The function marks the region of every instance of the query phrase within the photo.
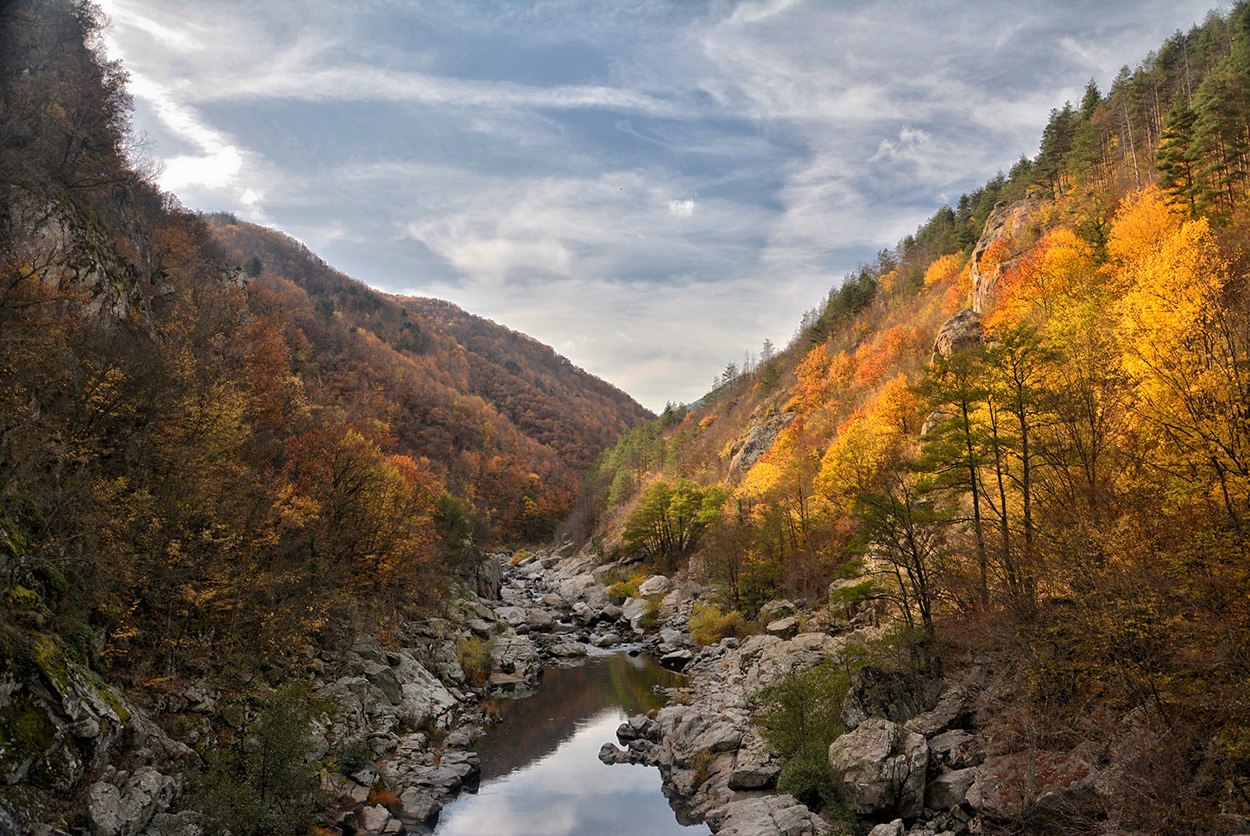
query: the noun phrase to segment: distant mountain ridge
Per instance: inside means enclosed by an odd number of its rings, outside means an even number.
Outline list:
[[[207,217],[213,232],[233,262],[247,266],[254,276],[252,293],[275,294],[293,317],[289,325],[301,331],[318,353],[331,355],[371,382],[375,396],[389,401],[396,418],[393,429],[401,445],[428,459],[450,479],[452,487],[465,489],[481,504],[495,536],[532,538],[550,534],[557,520],[567,513],[579,482],[601,453],[624,431],[654,416],[627,394],[583,370],[536,339],[467,312],[445,300],[391,295],[375,290],[333,268],[300,243],[278,231],[220,214]],[[524,499],[537,503],[541,523],[525,518]],[[342,400],[349,401],[351,380],[329,381],[322,375],[324,383],[343,388]],[[488,463],[501,456],[512,464]]]

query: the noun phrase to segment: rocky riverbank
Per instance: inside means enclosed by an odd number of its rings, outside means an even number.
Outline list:
[[[717,834],[808,836],[842,829],[775,788],[782,763],[768,751],[752,718],[755,697],[778,678],[828,661],[842,665],[849,649],[870,641],[881,631],[872,612],[860,612],[853,621],[779,600],[763,608],[764,633],[700,648],[689,637],[690,612],[705,591],[696,584],[653,575],[638,586],[638,595],[613,605],[606,584],[610,570],[585,553],[564,557],[541,553],[521,559],[491,558],[471,589],[458,590],[440,617],[407,624],[384,638],[360,636],[347,649],[304,660],[312,698],[329,707],[315,722],[309,762],[322,763],[321,786],[335,802],[335,822],[343,833],[428,833],[444,805],[477,783],[481,769],[472,745],[492,719],[492,700],[533,692],[547,666],[577,664],[588,654],[627,644],[632,652],[647,652],[690,678],[654,716],[634,716],[617,731],[620,746],[605,740],[600,760],[654,765],[662,774],[664,791],[682,823],[705,822]],[[874,836],[959,836],[999,820],[1077,815],[1097,798],[1097,771],[1080,757],[1043,753],[991,757],[971,729],[972,703],[966,688],[866,666],[858,672],[841,714],[847,730],[828,751],[834,790],[844,808],[877,825]],[[197,836],[194,815],[175,813],[185,770],[199,758],[194,746],[208,740],[215,723],[233,723],[226,695],[197,681],[172,689],[142,710],[81,676],[67,676],[61,697],[40,704],[56,740],[76,735],[90,759],[67,764],[66,786],[94,771],[79,829],[97,836]],[[67,831],[20,820],[20,811],[9,800],[0,806],[0,832],[60,836]],[[48,753],[7,767],[11,770],[47,769],[66,760]],[[40,696],[11,682],[1,696],[11,706]],[[179,743],[160,727],[180,729]]]

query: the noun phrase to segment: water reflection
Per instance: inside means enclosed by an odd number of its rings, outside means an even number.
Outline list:
[[[602,744],[615,739],[615,729],[627,716],[658,707],[663,701],[651,692],[653,684],[676,685],[680,679],[647,658],[617,654],[568,669],[549,669],[536,696],[501,703],[503,719],[477,746],[482,758],[483,781],[476,795],[466,796],[446,808],[435,832],[440,836],[639,836],[647,835],[697,836],[708,832],[706,827],[682,828],[662,794],[659,772],[652,767],[626,765],[604,766],[596,757]]]

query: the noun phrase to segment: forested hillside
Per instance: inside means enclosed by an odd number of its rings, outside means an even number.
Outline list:
[[[339,273],[283,235],[224,217],[205,220],[157,189],[127,161],[129,101],[123,68],[102,56],[99,12],[89,3],[6,3],[0,10],[0,254],[0,609],[6,657],[23,658],[51,637],[81,663],[140,683],[184,672],[289,659],[290,653],[438,598],[456,572],[470,571],[484,547],[546,541],[572,504],[581,477],[599,450],[649,414],[631,399],[528,338],[429,300],[389,298]]]
[[[694,411],[672,406],[656,421],[625,436],[587,482],[575,527],[606,553],[700,578],[717,590],[720,612],[702,623],[736,631],[773,597],[797,597],[836,607],[887,607],[910,666],[966,677],[980,695],[977,721],[994,742],[989,753],[1078,751],[1121,778],[1105,792],[1105,817],[1124,831],[1236,829],[1219,811],[1246,811],[1250,771],[1250,619],[1247,520],[1250,513],[1250,215],[1246,215],[1250,156],[1250,14],[1239,4],[1172,38],[1134,70],[1122,70],[1106,96],[1091,81],[1081,102],[1053,110],[1038,152],[934,216],[916,232],[851,276],[808,316],[786,350],[744,375],[731,369]]]

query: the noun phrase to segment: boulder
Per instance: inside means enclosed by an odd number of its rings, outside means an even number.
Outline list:
[[[799,624],[797,619],[793,616],[789,616],[768,623],[765,629],[767,633],[784,638],[793,638],[797,633]]]
[[[791,616],[797,615],[797,607],[791,601],[784,599],[777,599],[768,602],[760,608],[760,621],[765,623]]]
[[[631,717],[619,726],[616,733],[618,740],[625,743],[640,739],[645,739],[657,743],[661,738],[661,729],[656,721],[644,715],[640,714]]]
[[[870,718],[861,723],[855,730],[840,737],[831,744],[828,756],[834,788],[844,807],[856,814],[873,817],[888,815],[914,819],[923,812],[926,774],[929,754],[924,736],[908,731],[896,723],[878,718]]]
[[[692,651],[683,648],[668,653],[662,656],[659,661],[662,666],[670,670],[677,671],[682,671],[693,658]]]
[[[935,706],[929,711],[914,717],[904,723],[909,730],[922,734],[927,738],[931,738],[947,731],[965,726],[971,720],[966,690],[958,686],[949,686],[941,694]]]
[[[746,712],[726,711],[705,713],[695,706],[670,705],[660,709],[656,718],[666,744],[671,751],[674,763],[679,767],[689,768],[698,757],[736,751],[741,744],[745,728],[750,724]]]
[[[401,685],[395,672],[390,666],[371,662],[365,665],[364,675],[385,697],[393,705],[400,705],[403,696]]]
[[[746,791],[767,789],[775,787],[781,768],[775,764],[758,764],[744,766],[733,770],[728,777],[728,789]]]
[[[579,642],[563,642],[550,647],[548,652],[553,656],[560,658],[572,658],[583,657],[587,655],[587,650],[585,645]]]
[[[662,575],[652,575],[645,580],[638,588],[639,597],[649,597],[655,595],[662,595],[668,592],[671,587],[671,581],[666,577]]]
[[[972,765],[972,744],[974,740],[974,736],[965,730],[954,729],[937,735],[929,739],[930,754],[933,760],[952,769],[960,769]]]
[[[528,617],[525,609],[519,606],[506,606],[495,608],[494,612],[497,618],[502,621],[510,627],[516,627],[526,623]]]
[[[949,318],[940,328],[934,344],[934,357],[949,358],[956,354],[977,349],[984,343],[984,327],[979,314],[969,309],[964,309]]]
[[[89,787],[87,813],[93,836],[132,836],[144,830],[156,814],[167,811],[176,791],[176,781],[151,767],[140,767],[121,787],[107,782],[96,782]]]
[[[1014,821],[1027,820],[1042,829],[1051,824],[1095,815],[1099,812],[1095,770],[1086,760],[1074,754],[1039,751],[1012,754],[993,758],[975,768],[975,779],[967,793],[966,801],[975,810],[987,818]]]
[[[940,811],[949,810],[953,807],[963,805],[966,800],[968,792],[975,778],[975,767],[956,770],[944,769],[933,779],[928,784],[925,790],[925,806],[931,810]]]
[[[826,832],[827,823],[790,795],[779,795],[737,800],[709,813],[706,820],[711,830],[719,836],[817,836]]]
[[[556,619],[548,610],[535,608],[527,611],[527,623],[530,628],[534,630],[550,630],[554,624]]]
[[[437,822],[442,806],[438,800],[415,789],[406,790],[401,797],[401,804],[400,817],[405,823],[421,825],[431,830]]]
[[[844,726],[852,731],[869,718],[885,719],[897,723],[903,723],[929,711],[938,700],[943,688],[942,683],[913,673],[886,670],[872,666],[865,666],[856,673],[854,682],[844,701],[842,715]]]
[[[898,818],[886,823],[877,824],[870,830],[868,836],[904,836],[906,830],[902,818]]]
[[[367,833],[381,833],[392,819],[388,810],[383,805],[375,805],[371,807],[365,807],[361,812],[357,820],[359,831]]]

